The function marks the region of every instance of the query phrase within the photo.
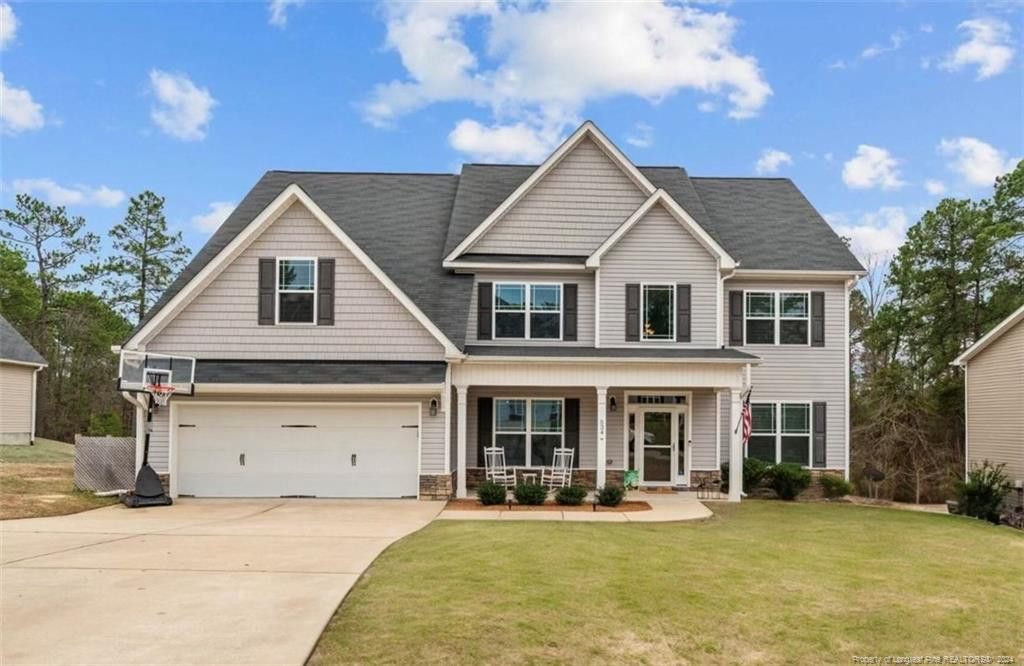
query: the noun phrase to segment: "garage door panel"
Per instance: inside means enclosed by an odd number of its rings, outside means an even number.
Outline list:
[[[418,486],[418,405],[373,406],[354,404],[316,406],[296,404],[256,405],[180,405],[178,409],[178,492],[199,496],[258,496],[311,495],[323,497],[391,497],[416,495]],[[244,453],[244,466],[239,460]]]

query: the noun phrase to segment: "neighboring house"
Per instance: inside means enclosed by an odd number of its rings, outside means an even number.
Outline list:
[[[464,496],[482,477],[482,447],[503,446],[509,463],[526,469],[547,464],[554,446],[576,449],[577,479],[593,487],[621,481],[625,469],[639,469],[643,485],[681,487],[718,474],[722,463],[743,455],[736,426],[745,387],[753,385],[752,456],[848,475],[848,297],[863,268],[797,188],[786,178],[692,178],[680,167],[637,167],[589,121],[539,166],[464,164],[460,174],[267,172],[123,344],[125,349],[196,356],[195,397],[176,397],[155,415],[150,461],[168,480],[173,495]]]
[[[6,319],[0,316],[0,445],[25,445],[33,443],[35,436],[37,375],[47,364],[43,358]]]
[[[1024,306],[1022,306],[960,355],[953,363],[964,367],[966,410],[966,470],[987,460],[994,464],[1003,463],[1009,480],[1019,489],[1024,488]],[[1020,502],[1020,490],[1010,496]]]

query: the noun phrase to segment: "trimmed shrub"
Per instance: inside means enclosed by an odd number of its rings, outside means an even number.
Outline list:
[[[598,490],[596,494],[597,503],[603,506],[613,507],[618,505],[624,500],[626,490],[621,485],[607,485]]]
[[[539,505],[543,504],[547,497],[548,491],[542,485],[534,483],[522,483],[515,486],[513,494],[517,502],[522,505]]]
[[[820,476],[819,482],[822,488],[824,496],[831,499],[839,498],[853,493],[853,485],[840,476],[829,474]]]
[[[1004,472],[1005,464],[992,465],[987,459],[981,466],[973,465],[965,480],[955,482],[954,489],[960,513],[999,524],[1000,510],[1004,498],[1010,489],[1010,484]]]
[[[766,475],[769,469],[768,465],[759,459],[749,457],[744,459],[743,470],[743,492],[748,493],[759,485]],[[727,493],[729,482],[729,463],[727,462],[721,464],[722,482],[722,491]]]
[[[477,488],[476,493],[477,497],[482,504],[487,505],[496,505],[505,503],[507,496],[507,492],[505,487],[490,480],[482,482]]]
[[[793,500],[809,487],[812,479],[810,471],[795,463],[781,463],[771,467],[767,473],[769,484],[775,491],[779,498],[787,501]]]
[[[557,504],[562,505],[574,506],[581,505],[586,497],[587,493],[587,489],[583,486],[577,485],[570,485],[570,486],[559,488],[555,494],[555,500]]]

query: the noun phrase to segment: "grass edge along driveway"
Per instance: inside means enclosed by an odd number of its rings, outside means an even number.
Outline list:
[[[341,663],[460,663],[499,660],[505,663],[592,663],[612,660],[636,663],[850,663],[853,656],[918,655],[1010,655],[1020,663],[1024,633],[1024,534],[967,518],[833,504],[749,500],[737,505],[714,503],[715,518],[697,523],[653,524],[439,521],[391,546],[362,577],[328,625],[309,662],[314,665]]]

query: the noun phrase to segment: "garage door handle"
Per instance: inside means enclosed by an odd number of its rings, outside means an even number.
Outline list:
[[[353,466],[353,467],[357,465],[357,454],[351,454],[351,466]]]
[[[241,453],[239,456],[239,462],[240,466],[245,466],[245,453]]]

